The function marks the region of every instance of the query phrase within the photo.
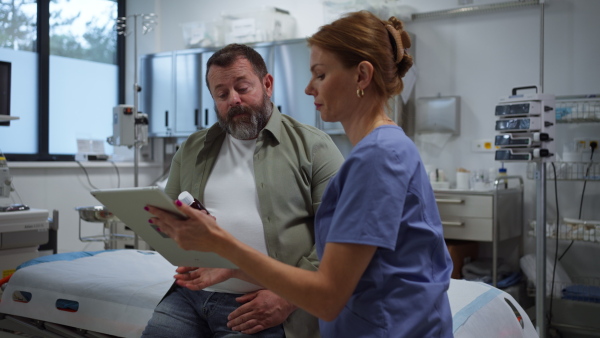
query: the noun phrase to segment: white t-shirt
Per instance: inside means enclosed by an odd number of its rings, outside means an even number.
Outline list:
[[[208,179],[204,194],[204,203],[208,211],[215,217],[219,225],[244,243],[263,253],[267,253],[263,224],[260,215],[259,201],[255,183],[253,157],[257,140],[239,140],[227,135],[214,166]],[[247,293],[260,289],[260,286],[237,279],[231,279],[221,283],[217,284],[205,289],[207,291],[212,291],[228,293]]]

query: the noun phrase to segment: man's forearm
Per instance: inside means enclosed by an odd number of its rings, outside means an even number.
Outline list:
[[[240,269],[234,269],[234,272],[232,278],[236,278],[247,282],[253,284],[263,287],[263,285],[248,275],[243,271]]]

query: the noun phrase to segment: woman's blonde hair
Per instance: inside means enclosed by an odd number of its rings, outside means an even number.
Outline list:
[[[356,67],[362,61],[369,61],[374,66],[373,82],[376,93],[386,99],[400,93],[403,88],[402,79],[413,63],[413,59],[406,51],[411,45],[410,37],[404,29],[402,22],[394,17],[386,21],[380,19],[368,11],[359,11],[348,14],[330,24],[322,26],[319,31],[308,39],[308,44],[334,53],[346,68]]]

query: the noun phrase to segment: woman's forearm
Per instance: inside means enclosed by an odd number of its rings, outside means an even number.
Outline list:
[[[154,222],[181,247],[186,250],[194,250],[214,252],[234,263],[258,284],[270,290],[314,315],[325,320],[332,320],[337,316],[347,302],[375,253],[376,247],[364,245],[343,243],[327,243],[318,271],[309,271],[282,263],[256,250],[237,239],[218,225],[213,217],[190,207],[177,201],[176,206],[190,218],[182,220],[163,210],[147,205],[148,210],[157,217],[149,221]]]
[[[261,285],[323,320],[333,320],[343,308],[351,295],[367,265],[377,248],[361,245],[329,243],[326,248],[323,260],[318,271],[309,271],[282,263],[254,249],[231,236],[228,240],[229,244],[217,253],[231,261],[239,267],[247,277],[253,279],[255,284]]]

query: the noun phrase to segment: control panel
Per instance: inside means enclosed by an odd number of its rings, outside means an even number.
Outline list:
[[[495,129],[499,134],[495,136],[494,144],[497,148],[495,155],[495,161],[538,161],[549,162],[554,159],[555,149],[555,144],[554,140],[556,115],[555,110],[555,95],[537,93],[537,86],[526,87],[513,88],[511,96],[501,98],[495,108],[495,115],[497,119],[495,123]],[[536,93],[519,94],[518,91],[527,89],[535,89]]]

